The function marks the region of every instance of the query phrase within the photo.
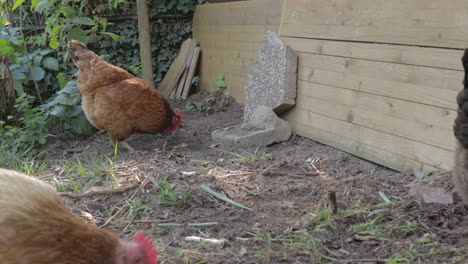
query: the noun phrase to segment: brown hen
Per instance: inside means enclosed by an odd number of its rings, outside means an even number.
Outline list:
[[[145,237],[142,232],[138,232],[134,238],[135,242],[128,242],[118,239],[114,234],[87,223],[70,213],[64,206],[59,196],[53,187],[46,183],[26,175],[13,171],[0,168],[0,263],[5,264],[141,264],[157,264],[157,253],[151,240]]]
[[[169,103],[158,91],[153,85],[121,68],[113,65],[105,61],[95,53],[87,49],[85,45],[76,40],[72,40],[67,43],[68,51],[78,70],[78,87],[82,96],[82,106],[87,118],[94,127],[108,132],[113,143],[126,140],[132,134],[137,133],[150,134],[159,133],[167,130],[172,132],[181,125],[182,113],[175,113]],[[127,149],[134,151],[126,142],[122,142]]]

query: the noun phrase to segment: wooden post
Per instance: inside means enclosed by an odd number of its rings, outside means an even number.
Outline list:
[[[138,27],[139,42],[140,52],[140,58],[143,76],[145,80],[154,85],[153,77],[152,64],[152,58],[151,41],[149,27],[149,21],[148,8],[146,0],[137,0],[137,5]]]

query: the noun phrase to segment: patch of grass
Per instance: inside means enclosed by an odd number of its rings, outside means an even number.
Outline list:
[[[127,205],[128,209],[124,215],[123,214],[123,218],[125,218],[130,221],[133,219],[137,219],[136,218],[138,214],[146,215],[146,216],[151,214],[152,210],[151,206],[150,206],[145,203],[144,202],[142,197],[138,198],[136,198],[132,200],[128,201]]]
[[[357,224],[352,226],[347,229],[347,232],[353,233],[357,233],[361,235],[369,235],[377,237],[382,235],[381,233],[381,229],[377,223],[378,221],[378,217],[374,219],[367,222]]]
[[[267,160],[271,158],[271,154],[267,152],[266,146],[261,148],[259,147],[252,153],[245,151],[242,152],[244,153],[238,153],[227,151],[225,152],[237,158],[240,162],[245,163],[255,163],[255,162]]]
[[[288,233],[275,235],[270,232],[256,229],[247,233],[251,235],[267,244],[266,251],[258,251],[256,255],[260,258],[267,260],[271,258],[272,254],[282,254],[283,260],[288,261],[289,255],[299,251],[306,251],[311,253],[311,258],[314,262],[312,263],[326,263],[330,261],[326,256],[326,251],[324,250],[322,242],[312,234],[303,233],[299,234],[294,234]],[[274,246],[284,247],[285,251],[281,250],[273,249]]]
[[[88,156],[82,159],[70,160],[65,161],[61,166],[69,182],[68,186],[61,183],[57,180],[53,178],[53,183],[57,190],[64,190],[68,188],[72,188],[74,192],[78,193],[87,190],[98,183],[103,182],[105,186],[113,185],[115,181],[115,166],[114,161],[106,156],[105,158],[101,158],[94,156]]]
[[[417,223],[409,223],[403,226],[398,226],[390,229],[390,234],[395,235],[402,235],[408,237],[406,236],[419,235],[424,234],[425,230],[423,226]]]
[[[336,229],[335,225],[332,221],[330,212],[326,210],[321,210],[314,216],[307,215],[306,221],[307,225],[311,227],[315,227],[313,231],[319,232],[323,231],[322,227],[324,224],[329,227],[329,228],[333,233]]]
[[[33,160],[22,162],[22,167],[18,169],[28,175],[35,176],[40,173],[45,171],[47,168],[47,164],[46,162],[32,159]]]
[[[40,173],[43,172],[47,169],[47,162],[40,159],[30,158],[25,159],[19,156],[14,153],[9,152],[2,146],[0,146],[0,167],[22,172],[28,175],[35,176]]]
[[[192,190],[184,191],[180,191],[175,189],[173,185],[165,178],[160,180],[156,188],[158,193],[155,197],[156,201],[157,201],[158,205],[165,207],[178,206],[185,206],[188,199],[192,193]]]
[[[398,253],[394,255],[390,258],[389,259],[388,263],[392,264],[409,263],[418,263],[418,259],[419,255],[417,248],[417,246],[413,243],[412,242],[409,246],[408,250],[401,252]]]

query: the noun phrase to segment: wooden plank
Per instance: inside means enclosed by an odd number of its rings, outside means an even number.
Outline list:
[[[287,0],[280,32],[281,36],[355,41],[385,43],[452,48],[462,49],[468,47],[468,7],[465,0],[451,0],[449,6],[445,0],[405,0],[383,1],[355,0]]]
[[[304,82],[298,83],[299,89],[296,105],[296,108],[309,112],[315,113],[376,130],[437,147],[451,151],[455,143],[452,129],[453,121],[456,115],[456,111],[451,111],[449,116],[445,115],[445,110],[436,107],[418,104],[391,98],[373,95],[345,89],[322,85]],[[302,93],[305,89],[308,93]]]
[[[191,86],[193,76],[194,76],[196,68],[198,63],[198,59],[200,52],[200,48],[198,47],[196,47],[194,51],[194,53],[192,59],[190,63],[190,68],[189,68],[187,77],[183,91],[182,95],[182,99],[186,99],[189,94]]]
[[[463,51],[459,50],[442,49],[438,48],[426,48],[407,46],[380,44],[373,44],[353,42],[349,42],[307,39],[299,38],[281,37],[283,41],[296,51],[305,53],[309,53],[344,57],[358,59],[404,64],[456,70],[462,71],[461,57],[463,56]]]
[[[369,93],[326,85],[301,81],[299,79],[297,93],[298,97],[316,98],[336,105],[340,105],[372,111],[380,113],[386,116],[391,116],[413,122],[423,123],[431,127],[436,127],[450,130],[456,116],[456,111],[437,107],[430,105],[415,103],[409,101],[382,96]]]
[[[453,152],[431,146],[375,130],[325,116],[309,112],[295,108],[285,115],[286,120],[294,125],[296,133],[329,145],[333,146],[350,153],[400,171],[413,172],[414,169],[426,166],[444,170],[450,170],[453,166]]]
[[[193,39],[189,39],[190,41],[188,45],[189,46],[185,57],[181,57],[181,59],[184,59],[186,67],[179,82],[178,86],[175,92],[175,96],[180,97],[182,96],[184,87],[187,80],[188,70],[189,72],[190,63],[192,59],[195,48],[198,44],[198,42],[197,41]]]
[[[461,82],[463,78],[463,72],[459,71],[432,68],[399,64],[352,59],[303,53],[299,53],[299,62],[298,79],[305,81],[328,85],[371,93],[394,98],[456,110],[455,98],[457,94],[462,87]]]
[[[185,63],[181,60],[176,58],[172,64],[171,65],[168,71],[164,77],[162,82],[161,83],[159,88],[161,93],[165,98],[169,98],[179,81],[182,74],[186,68]]]
[[[414,173],[415,169],[421,170],[427,173],[440,170],[432,166],[392,153],[370,145],[362,144],[357,145],[352,139],[331,133],[327,131],[320,129],[320,127],[314,127],[292,120],[292,118],[287,118],[289,123],[293,126],[295,133],[304,137],[314,140],[323,144],[331,146],[343,151],[365,159],[387,167],[399,171],[406,173]]]

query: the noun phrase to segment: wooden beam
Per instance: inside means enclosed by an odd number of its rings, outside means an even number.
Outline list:
[[[143,79],[147,81],[151,84],[154,84],[153,76],[152,61],[151,39],[150,35],[149,26],[149,17],[148,8],[146,0],[137,0],[138,31],[139,37],[140,56],[141,68],[142,66]]]
[[[468,8],[466,0],[451,0],[449,6],[445,0],[403,0],[381,1],[357,0],[287,0],[281,27],[280,36],[320,39],[331,39],[335,40],[422,46],[427,47],[438,47],[462,49],[468,47],[468,31],[466,30],[468,18]]]

